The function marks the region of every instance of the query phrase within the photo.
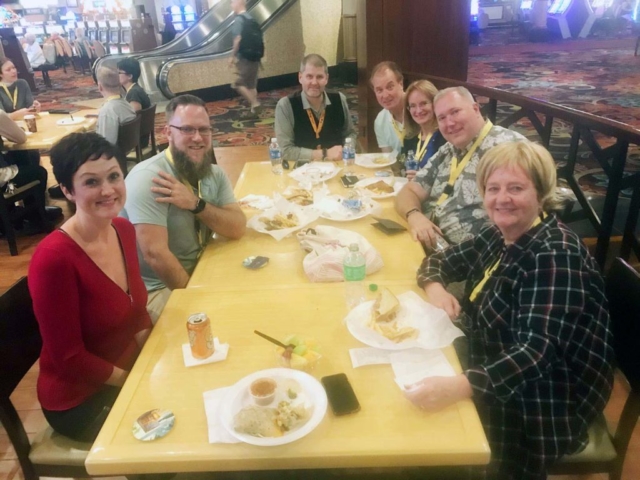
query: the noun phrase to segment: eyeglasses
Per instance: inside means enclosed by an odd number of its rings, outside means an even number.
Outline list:
[[[206,137],[211,135],[213,130],[211,127],[207,127],[197,128],[190,126],[186,126],[178,127],[180,126],[169,125],[169,127],[174,128],[178,130],[183,134],[189,136],[193,136],[198,132],[202,137]]]
[[[428,101],[424,101],[417,104],[409,104],[407,107],[408,110],[413,110],[419,107],[422,108],[424,108],[432,104],[433,103]]]
[[[130,74],[124,71],[118,71],[118,74],[123,74],[128,75]]]

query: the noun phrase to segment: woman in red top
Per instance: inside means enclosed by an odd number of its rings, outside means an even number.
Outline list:
[[[39,324],[43,341],[37,390],[44,415],[53,429],[62,434],[81,441],[92,441],[97,435],[152,326],[146,309],[147,293],[139,271],[134,228],[127,220],[117,217],[125,202],[126,195],[123,171],[124,159],[119,150],[96,133],[75,133],[64,138],[50,150],[53,172],[67,199],[76,204],[76,213],[56,231],[52,233],[39,244],[30,264],[28,279],[35,314]]]

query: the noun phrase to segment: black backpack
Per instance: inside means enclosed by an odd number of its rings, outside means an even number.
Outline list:
[[[241,39],[238,52],[241,57],[249,61],[255,62],[260,61],[264,54],[264,44],[262,31],[258,23],[252,18],[248,18],[243,15],[239,15],[243,20]]]

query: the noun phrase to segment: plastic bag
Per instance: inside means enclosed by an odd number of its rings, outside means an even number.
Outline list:
[[[344,256],[348,253],[350,244],[357,243],[366,260],[366,271],[367,275],[374,273],[381,269],[384,264],[380,253],[361,235],[354,232],[333,227],[321,225],[298,232],[297,236],[302,248],[308,253],[303,260],[303,268],[311,282],[339,282],[344,280],[343,271],[343,264]]]

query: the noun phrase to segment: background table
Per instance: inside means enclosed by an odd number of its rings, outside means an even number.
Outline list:
[[[438,413],[428,413],[413,406],[395,385],[390,364],[352,368],[347,349],[364,346],[350,335],[342,321],[347,312],[343,296],[343,284],[299,285],[295,286],[217,291],[209,288],[190,288],[174,291],[140,356],[89,455],[86,464],[89,474],[96,475],[182,471],[231,471],[235,470],[480,464],[489,461],[489,448],[472,400],[462,401]],[[255,328],[281,339],[291,333],[314,337],[321,345],[323,357],[312,373],[316,378],[345,371],[350,380],[361,404],[361,412],[337,418],[329,411],[319,426],[304,439],[279,447],[259,447],[246,444],[209,444],[202,392],[229,385],[258,370],[276,367],[275,347],[252,332]],[[229,357],[223,362],[187,368],[182,361],[181,345],[187,342],[186,320],[189,314],[200,311],[207,312],[211,318],[214,335],[230,345]],[[176,417],[175,427],[167,436],[153,442],[139,442],[131,433],[132,424],[139,415],[153,408],[171,409]],[[389,283],[389,288],[397,294],[418,288],[413,283]],[[460,371],[453,347],[444,350],[456,370]]]
[[[57,125],[56,121],[70,117],[69,115],[57,114],[43,114],[36,120],[38,131],[27,136],[27,142],[18,144],[8,141],[4,142],[3,148],[7,150],[26,150],[49,149],[57,142],[68,134],[76,132],[85,131],[92,128],[96,122],[96,118],[87,118],[81,123],[63,126]],[[72,113],[75,117],[80,118],[87,114],[97,114],[97,110],[85,110]],[[26,128],[23,120],[16,122],[21,126]]]

